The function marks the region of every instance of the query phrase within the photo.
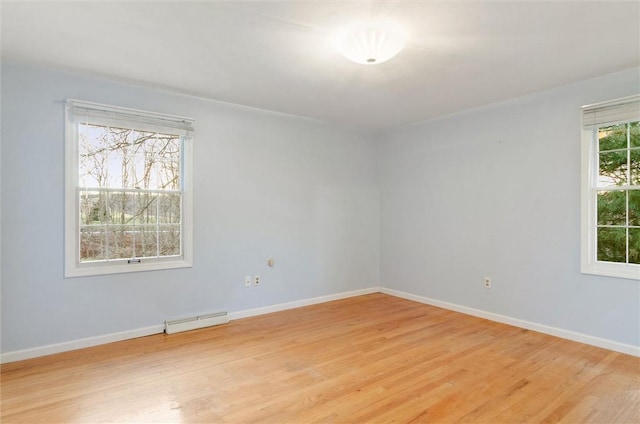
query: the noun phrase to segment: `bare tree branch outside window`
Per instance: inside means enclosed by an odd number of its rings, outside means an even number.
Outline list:
[[[80,261],[87,261],[176,256],[181,254],[181,165],[182,143],[179,135],[154,133],[128,128],[119,128],[89,124],[80,124],[79,135],[80,223]]]

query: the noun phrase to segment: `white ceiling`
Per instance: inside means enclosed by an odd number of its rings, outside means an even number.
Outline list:
[[[2,2],[2,59],[84,72],[229,102],[366,128],[376,129],[423,120],[640,65],[640,1],[440,1],[256,1],[202,1]],[[343,26],[357,21],[382,19],[398,22],[410,32],[407,47],[396,58],[376,66],[357,65],[341,57],[331,42],[331,36]]]

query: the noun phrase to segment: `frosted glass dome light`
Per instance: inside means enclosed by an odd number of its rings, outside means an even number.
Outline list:
[[[397,26],[387,25],[362,24],[352,26],[342,31],[338,36],[338,45],[341,52],[345,57],[354,62],[361,64],[370,65],[382,63],[390,59],[399,53],[405,45],[406,39],[406,32]]]

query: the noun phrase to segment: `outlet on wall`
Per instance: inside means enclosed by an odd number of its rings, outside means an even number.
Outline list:
[[[249,274],[249,276],[245,276],[244,285],[246,287],[250,287],[252,284],[252,278]]]
[[[254,285],[258,286],[259,285],[261,284],[261,277],[259,275],[255,275],[257,276],[254,276]]]
[[[489,277],[484,277],[483,284],[485,288],[490,289],[491,287],[491,278]]]

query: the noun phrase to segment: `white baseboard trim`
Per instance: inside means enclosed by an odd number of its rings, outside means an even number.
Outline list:
[[[635,356],[640,358],[640,347],[571,331],[545,325],[485,311],[416,295],[382,287],[379,292],[386,294],[462,313],[469,315],[486,319],[558,337],[618,352]]]
[[[52,354],[58,353],[120,341],[156,334],[164,332],[164,324],[162,325],[153,326],[98,336],[97,336],[38,347],[3,353],[0,358],[0,363],[6,363],[29,359]]]
[[[163,333],[165,328],[164,324],[87,338],[10,352],[4,353],[0,355],[0,363],[6,363],[29,359],[52,354],[58,353],[110,343],[130,339]],[[229,313],[228,318],[232,320],[266,314],[311,305],[368,294],[380,292],[382,290],[378,287],[370,288],[334,294],[253,309]]]
[[[337,300],[364,295],[381,292],[381,287],[372,287],[374,288],[369,288],[323,296],[307,299],[285,303],[264,307],[241,311],[229,313],[229,319],[232,320],[250,317],[302,307]]]
[[[621,343],[610,340],[532,322],[425,297],[382,287],[368,288],[268,306],[229,313],[229,319],[233,320],[255,316],[358,296],[380,292],[386,294],[490,320],[574,341],[640,357],[640,347]],[[81,339],[38,347],[4,353],[0,355],[0,363],[7,363],[109,343],[151,335],[163,333],[165,328],[162,324],[153,326]]]

